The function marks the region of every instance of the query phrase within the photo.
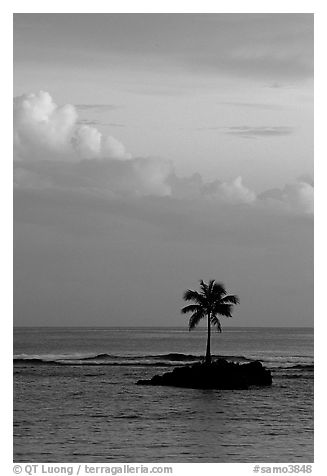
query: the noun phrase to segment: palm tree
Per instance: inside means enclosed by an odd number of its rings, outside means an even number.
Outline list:
[[[227,295],[224,285],[213,280],[210,280],[207,284],[201,279],[200,284],[201,291],[189,290],[185,291],[183,298],[186,301],[192,301],[196,304],[191,304],[186,306],[181,309],[182,314],[192,313],[189,320],[189,329],[190,331],[196,327],[202,318],[207,318],[208,332],[206,354],[205,361],[206,365],[211,363],[210,343],[211,331],[211,325],[216,326],[219,332],[222,332],[221,324],[217,316],[232,317],[233,305],[239,304],[239,298],[235,295]]]

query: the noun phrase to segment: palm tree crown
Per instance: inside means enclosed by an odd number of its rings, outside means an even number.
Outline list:
[[[193,290],[186,290],[183,296],[185,301],[192,301],[195,303],[185,306],[180,310],[184,314],[192,313],[189,319],[189,330],[194,329],[199,323],[202,318],[207,318],[208,328],[208,334],[206,358],[206,363],[211,363],[210,344],[210,335],[211,325],[216,326],[219,332],[222,332],[221,324],[218,315],[226,317],[232,317],[233,305],[239,304],[239,298],[235,295],[227,295],[224,285],[213,280],[211,280],[206,284],[202,279],[200,282],[200,292]]]

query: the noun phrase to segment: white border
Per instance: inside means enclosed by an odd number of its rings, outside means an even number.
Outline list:
[[[244,1],[226,0],[203,0],[199,1],[171,0],[119,0],[114,1],[98,0],[94,0],[91,2],[57,0],[59,1],[49,1],[43,2],[39,0],[31,0],[27,2],[23,0],[16,0],[11,3],[11,11],[16,12],[27,12],[31,13],[44,12],[50,13],[55,12],[74,12],[97,13],[101,12],[116,13],[122,12],[139,13],[214,13],[214,12],[221,13],[266,13],[285,13],[290,12],[311,13],[323,8],[323,2],[298,0],[300,1],[288,0],[265,1],[251,0]]]
[[[1,110],[2,140],[5,144],[1,151],[1,201],[2,231],[1,235],[3,260],[1,288],[3,300],[1,310],[3,326],[1,334],[2,389],[11,389],[5,396],[2,392],[1,418],[3,458],[8,471],[4,470],[3,474],[12,474],[12,286],[12,167],[11,163],[12,147],[12,12],[32,12],[64,13],[70,12],[93,13],[102,12],[161,13],[166,12],[183,13],[315,13],[315,182],[315,217],[315,360],[316,364],[315,379],[315,461],[314,474],[326,474],[322,470],[325,452],[324,438],[326,430],[326,392],[324,382],[326,376],[324,347],[327,336],[326,327],[327,317],[324,303],[326,266],[326,202],[325,181],[327,176],[326,161],[326,95],[325,90],[327,86],[326,67],[327,24],[326,17],[326,3],[322,1],[296,1],[292,0],[258,1],[226,1],[208,0],[194,1],[162,0],[114,1],[94,0],[88,2],[61,0],[44,2],[32,0],[27,1],[2,2],[0,18],[2,71],[0,77],[3,104]],[[188,466],[187,473],[177,471],[178,474],[191,474],[205,469],[207,474],[226,474],[246,474],[251,472],[249,465],[229,464],[209,464],[203,465],[193,465],[193,469]]]

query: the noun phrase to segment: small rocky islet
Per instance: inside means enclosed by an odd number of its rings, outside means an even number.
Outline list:
[[[168,386],[198,389],[227,389],[225,390],[247,389],[252,386],[268,386],[272,384],[271,371],[265,368],[260,361],[254,361],[247,363],[241,363],[230,362],[224,359],[219,359],[210,363],[206,363],[198,362],[192,365],[176,367],[171,372],[167,372],[162,375],[156,375],[148,380],[141,380],[137,381],[137,385],[161,386]]]

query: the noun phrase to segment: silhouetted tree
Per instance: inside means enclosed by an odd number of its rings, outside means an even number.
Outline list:
[[[181,310],[182,314],[192,313],[189,319],[189,329],[190,331],[196,327],[202,318],[207,318],[208,333],[205,363],[211,363],[210,343],[211,331],[211,325],[215,325],[220,333],[222,330],[218,315],[226,317],[232,317],[233,305],[239,304],[239,298],[235,295],[227,295],[224,285],[213,280],[211,280],[206,284],[202,279],[200,282],[200,292],[193,290],[186,290],[182,298],[186,301],[192,301],[195,303],[184,307]]]

